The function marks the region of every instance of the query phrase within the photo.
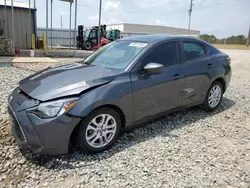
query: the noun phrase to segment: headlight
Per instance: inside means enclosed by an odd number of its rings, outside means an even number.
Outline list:
[[[77,104],[78,100],[79,99],[75,98],[73,99],[69,99],[56,101],[50,102],[42,103],[38,106],[34,108],[29,109],[26,111],[34,114],[41,118],[52,118],[64,114],[62,113],[66,113],[69,111]]]

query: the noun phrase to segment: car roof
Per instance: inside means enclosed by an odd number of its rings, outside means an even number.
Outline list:
[[[202,41],[194,37],[190,36],[180,36],[174,35],[160,34],[156,34],[154,35],[142,35],[132,36],[121,39],[119,40],[128,41],[133,41],[149,43],[153,43],[153,42],[173,39],[180,39],[184,40],[186,39],[191,40],[189,39],[196,41]]]

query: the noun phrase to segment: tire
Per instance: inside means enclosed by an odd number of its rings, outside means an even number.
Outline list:
[[[114,110],[110,108],[101,108],[94,111],[87,116],[83,121],[80,126],[78,134],[78,144],[82,150],[88,153],[96,153],[101,152],[111,147],[116,141],[120,134],[122,126],[121,121],[120,115]],[[100,121],[104,120],[103,123]],[[106,127],[105,125],[106,122]]]
[[[223,96],[223,87],[221,82],[217,81],[215,81],[215,83],[214,81],[208,90],[208,92],[207,92],[205,100],[203,104],[203,108],[207,111],[209,112],[212,111],[216,110],[220,104],[222,100]],[[212,96],[212,94],[213,92],[215,97]],[[217,92],[214,91],[216,90]]]
[[[92,42],[88,41],[87,40],[84,44],[84,49],[89,50],[90,50],[94,47],[93,46]]]

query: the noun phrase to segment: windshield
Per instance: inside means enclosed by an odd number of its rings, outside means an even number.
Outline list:
[[[107,31],[106,35],[108,39],[110,37],[111,33],[110,31]]]
[[[147,45],[147,43],[138,42],[126,41],[115,41],[103,47],[87,58],[84,62],[84,63],[93,65],[97,65],[113,69],[125,69],[130,63]]]
[[[86,30],[84,35],[87,39],[88,38],[91,31],[89,28],[88,30]]]

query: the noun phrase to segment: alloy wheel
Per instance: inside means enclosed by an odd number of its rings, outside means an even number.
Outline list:
[[[86,131],[86,140],[89,145],[94,148],[101,148],[105,146],[111,142],[115,135],[116,134],[117,124],[114,117],[113,117],[109,114],[100,114],[92,119],[88,125]]]
[[[222,92],[220,86],[216,85],[210,90],[208,98],[208,103],[211,108],[212,108],[216,107],[219,103],[221,99],[221,94]]]

